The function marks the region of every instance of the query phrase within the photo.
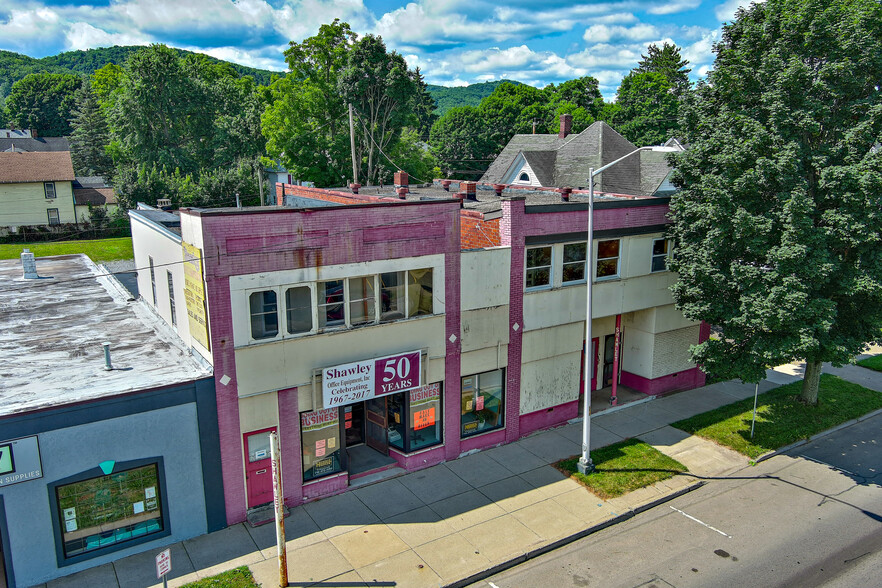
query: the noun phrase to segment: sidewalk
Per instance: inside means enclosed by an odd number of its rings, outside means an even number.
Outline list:
[[[670,427],[669,423],[754,395],[754,386],[728,381],[604,412],[592,417],[591,449],[636,436],[686,465],[690,472],[611,500],[602,501],[548,464],[581,452],[581,421],[538,433],[509,444],[291,509],[285,521],[289,578],[291,586],[395,586],[412,588],[460,585],[477,574],[514,563],[582,537],[702,484],[700,478],[725,476],[748,465],[747,457]],[[279,586],[274,524],[254,528],[241,524],[171,546],[173,569],[168,586],[177,586],[246,564],[265,588]],[[47,583],[49,588],[89,586],[157,587],[154,559],[156,549]],[[824,370],[882,392],[882,374],[854,366],[837,369]],[[800,378],[798,365],[771,369],[759,392]]]

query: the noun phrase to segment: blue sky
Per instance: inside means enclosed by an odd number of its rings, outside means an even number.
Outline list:
[[[719,39],[721,22],[731,20],[736,9],[750,0],[612,0],[581,2],[557,0],[420,0],[409,2],[386,0],[99,0],[84,3],[71,0],[0,0],[0,48],[39,58],[74,49],[159,42],[251,66],[282,71],[285,67],[282,53],[290,40],[299,41],[316,33],[320,25],[338,18],[350,23],[355,32],[381,34],[389,47],[403,54],[412,68],[419,66],[429,83],[451,86],[505,78],[540,86],[590,74],[599,79],[605,98],[612,98],[622,77],[635,65],[650,43],[674,42],[682,48],[682,54],[692,63],[694,79],[704,74],[713,62],[712,44]]]

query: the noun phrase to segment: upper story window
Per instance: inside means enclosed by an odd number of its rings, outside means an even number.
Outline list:
[[[278,323],[277,296],[275,291],[271,290],[252,292],[249,298],[251,325],[251,335],[253,339],[263,339],[275,337],[278,333]]]
[[[533,247],[526,249],[526,264],[525,289],[533,289],[546,288],[551,286],[552,274],[552,246],[547,246]]]
[[[56,197],[56,188],[54,182],[44,182],[44,190],[46,199],[51,199]]]
[[[310,334],[327,329],[352,327],[434,314],[433,281],[433,269],[427,268],[316,282],[275,289],[253,291],[248,294],[250,315],[251,340],[262,340],[276,338],[281,330],[290,335]],[[283,292],[285,327],[279,325],[281,294]]]
[[[619,277],[620,253],[620,245],[621,243],[619,239],[603,240],[597,242],[597,247],[596,278],[612,278]]]
[[[530,178],[528,174],[524,172],[519,175],[518,180],[518,181],[525,182],[530,182]]]
[[[173,277],[171,272],[167,270],[167,281],[169,296],[169,301],[171,322],[172,326],[176,326],[176,309],[174,291]]]
[[[563,256],[562,279],[563,284],[584,281],[586,274],[586,265],[587,243],[568,243],[563,246]]]
[[[668,258],[671,250],[670,241],[666,239],[654,239],[652,245],[651,272],[658,272],[667,271]]]
[[[285,293],[285,299],[287,331],[290,334],[296,334],[310,332],[313,328],[312,305],[312,295],[311,288],[307,286],[299,286],[288,288]]]

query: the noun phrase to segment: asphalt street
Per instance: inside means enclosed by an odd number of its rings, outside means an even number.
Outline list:
[[[711,479],[704,487],[560,549],[531,560],[473,585],[494,588],[551,587],[607,587],[676,588],[716,586],[882,587],[882,414],[835,432],[819,440],[720,479]]]

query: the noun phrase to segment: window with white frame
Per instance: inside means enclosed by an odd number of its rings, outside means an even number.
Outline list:
[[[277,295],[274,290],[266,290],[251,293],[249,297],[250,313],[251,333],[252,339],[265,339],[275,337],[278,333],[278,312]]]
[[[375,312],[375,276],[348,278],[349,298],[349,324],[355,325],[375,322],[376,315]]]
[[[47,208],[48,224],[51,225],[59,225],[60,223],[59,208]]]
[[[276,339],[280,331],[278,320],[279,312],[284,311],[286,333],[292,335],[313,333],[326,329],[339,329],[434,314],[433,268],[418,269],[287,286],[276,289],[249,293],[251,340]]]
[[[652,245],[651,272],[658,272],[667,271],[668,258],[671,250],[670,241],[666,239],[654,239]]]
[[[523,172],[519,175],[518,180],[520,182],[530,182],[530,178],[528,174],[525,172]]]
[[[331,280],[318,283],[318,323],[319,328],[345,325],[345,305],[344,280]]]
[[[525,290],[536,289],[551,287],[552,280],[551,269],[552,267],[552,246],[547,246],[533,247],[526,249],[526,259]]]
[[[614,278],[619,276],[619,271],[621,244],[619,239],[603,240],[597,242],[597,256],[595,277],[599,279],[606,278]]]
[[[572,243],[564,244],[563,249],[562,282],[564,284],[585,281],[586,269],[587,242],[583,243]]]
[[[167,281],[169,296],[169,301],[171,322],[172,326],[176,326],[176,309],[174,292],[173,277],[171,272],[167,270]]]
[[[310,332],[313,328],[312,303],[312,293],[310,287],[306,286],[298,286],[287,288],[285,292],[286,326],[288,334],[297,334]]]
[[[56,187],[54,182],[44,182],[44,187],[45,197],[48,199],[54,199],[56,196]]]
[[[157,298],[156,279],[154,261],[152,256],[148,256],[150,277],[151,282],[152,300],[154,307],[157,303]]]

